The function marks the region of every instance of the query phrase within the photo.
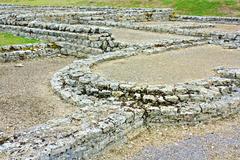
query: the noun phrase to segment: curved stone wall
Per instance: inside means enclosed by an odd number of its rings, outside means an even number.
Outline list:
[[[134,131],[138,128],[152,123],[175,124],[193,124],[226,117],[240,111],[240,69],[236,68],[216,68],[217,77],[175,85],[161,85],[163,86],[152,85],[144,86],[132,83],[113,81],[96,74],[91,71],[91,66],[108,60],[127,57],[142,54],[150,54],[157,53],[149,49],[126,49],[122,51],[111,52],[100,55],[92,56],[86,59],[78,60],[58,71],[53,77],[51,81],[52,86],[55,92],[66,101],[80,106],[80,111],[66,117],[50,121],[48,123],[34,127],[13,136],[2,136],[0,150],[10,158],[53,159],[74,159],[86,159],[99,152],[111,144],[119,140],[124,140],[127,134]],[[167,46],[164,50],[176,49],[184,45],[178,45]]]
[[[112,53],[90,57],[90,58],[76,62],[69,66],[69,71],[65,71],[66,79],[62,79],[60,84],[59,80],[55,88],[61,88],[61,90],[57,89],[56,90],[65,100],[69,100],[83,106],[84,102],[73,96],[72,87],[78,94],[96,97],[102,99],[112,98],[118,100],[126,106],[143,109],[145,112],[154,108],[159,110],[158,111],[166,109],[168,114],[170,114],[177,119],[176,123],[182,120],[178,119],[178,115],[181,115],[184,122],[184,111],[189,110],[188,114],[195,115],[199,114],[199,116],[194,119],[189,120],[189,123],[194,122],[203,121],[200,114],[204,112],[200,105],[196,106],[195,103],[199,104],[204,103],[209,103],[212,101],[216,101],[220,99],[224,96],[234,94],[239,92],[239,70],[237,69],[226,70],[222,69],[216,69],[216,73],[225,73],[220,76],[213,77],[205,80],[194,81],[192,82],[174,85],[139,85],[134,83],[124,82],[120,82],[106,79],[91,71],[91,67],[96,64],[108,60],[136,55],[139,52],[122,52]],[[87,104],[94,104],[94,101],[86,100]],[[235,75],[231,77],[228,74],[231,70]],[[162,112],[159,116],[165,116]],[[212,113],[217,114],[218,110]],[[64,84],[67,86],[62,89]],[[144,54],[146,51],[142,51]],[[211,117],[209,113],[209,118]]]
[[[118,108],[120,107],[126,111],[140,111],[140,118],[133,123],[142,124],[140,125],[151,123],[178,124],[193,124],[226,117],[239,112],[240,102],[239,94],[240,94],[239,86],[240,82],[240,69],[234,68],[229,69],[221,68],[216,69],[218,76],[204,80],[194,81],[190,83],[187,83],[170,86],[140,86],[134,83],[120,82],[109,80],[96,74],[91,71],[91,66],[104,61],[119,58],[131,56],[138,54],[139,52],[125,50],[125,52],[118,52],[95,56],[92,56],[85,60],[79,60],[68,66],[56,73],[52,81],[52,85],[55,91],[65,100],[80,106],[89,110],[95,110],[97,118],[102,112],[101,106],[104,105],[105,109],[113,111],[111,107],[107,109],[106,104]],[[114,137],[120,134],[124,137],[125,129],[112,135]],[[141,54],[148,53],[149,55],[149,50],[143,50]],[[94,109],[90,107],[94,105]]]

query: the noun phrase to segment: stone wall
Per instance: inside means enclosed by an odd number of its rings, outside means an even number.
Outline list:
[[[40,21],[44,21],[57,23],[78,24],[87,24],[92,21],[104,21],[109,20],[117,22],[138,22],[156,20],[168,20],[169,16],[172,12],[172,10],[170,9],[109,9],[101,12],[95,12],[79,13],[79,12],[68,14],[65,13],[61,14],[44,15],[39,18]]]
[[[2,8],[0,19],[0,27],[2,31],[8,31],[19,35],[38,38],[56,42],[60,41],[64,52],[68,54],[72,54],[81,51],[85,53],[97,54],[111,51],[121,48],[125,45],[119,45],[119,43],[115,43],[113,38],[111,37],[111,33],[105,28],[95,26],[106,26],[127,28],[154,32],[176,34],[189,36],[202,37],[209,40],[210,43],[224,45],[230,48],[238,48],[239,46],[238,33],[229,34],[224,32],[205,32],[194,29],[201,28],[214,27],[214,24],[202,24],[179,27],[167,26],[148,26],[139,24],[135,22],[151,21],[158,20],[167,21],[172,19],[173,9],[143,9],[139,8],[133,9],[124,9],[106,8],[66,7],[35,7],[3,5]],[[235,24],[239,22],[239,18],[231,18],[189,16],[177,16],[177,21],[185,21],[187,18],[189,22],[198,19],[203,22],[231,22]],[[103,33],[97,33],[98,29],[104,31]],[[90,30],[96,30],[93,32]]]
[[[240,32],[235,32],[237,33],[232,33],[228,34],[224,33],[216,33],[216,34],[211,36],[211,38],[210,43],[211,43],[223,46],[227,48],[235,49],[240,48]]]
[[[152,32],[165,33],[175,34],[180,35],[198,37],[203,37],[201,38],[209,41],[209,43],[221,45],[231,48],[239,48],[240,46],[239,40],[240,32],[232,32],[232,33],[216,31],[214,32],[210,32],[195,30],[197,28],[211,28],[215,26],[212,24],[202,24],[186,27],[182,27],[162,26],[147,26],[142,24],[128,23],[130,22],[124,23],[120,22],[104,21],[94,21],[90,24],[93,25],[103,26],[114,27],[126,28],[130,29],[148,31]]]
[[[78,45],[82,52],[86,53],[97,54],[102,53],[105,51],[110,51],[115,47],[114,44],[113,40],[115,40],[111,37],[111,33],[106,29],[92,26],[70,25],[60,25],[49,23],[45,23],[41,24],[44,26],[37,26],[40,28],[36,28],[36,26],[41,23],[30,23],[29,26],[34,26],[32,27],[11,26],[9,25],[0,25],[0,31],[14,33],[12,34],[33,38],[42,39],[53,42],[68,42],[74,45]],[[70,47],[65,49],[69,52],[73,52]]]
[[[50,43],[46,44],[47,43],[44,43],[40,44],[32,44],[18,45],[4,46],[0,47],[0,62],[9,62],[21,60],[32,59],[42,57],[53,57],[59,55],[60,53],[61,48],[54,43]]]
[[[72,91],[75,91],[79,94],[96,97],[101,99],[102,98],[106,99],[112,97],[122,102],[125,106],[147,110],[154,108],[165,109],[177,119],[174,121],[179,123],[181,119],[179,119],[178,114],[181,114],[183,123],[187,121],[184,116],[185,111],[187,110],[193,114],[201,114],[201,107],[191,107],[196,103],[208,103],[218,100],[225,95],[234,94],[239,92],[239,69],[233,69],[230,71],[235,71],[232,77],[224,76],[210,78],[206,80],[195,81],[184,84],[179,84],[174,86],[158,85],[139,85],[134,83],[113,81],[91,72],[91,67],[96,64],[104,61],[131,56],[138,54],[140,51],[137,52],[130,52],[124,53],[120,52],[112,54],[111,53],[97,56],[93,56],[85,60],[78,61],[78,63],[73,65],[78,66],[78,67],[71,66],[67,75],[66,81],[62,81],[57,88],[61,88],[62,84],[71,85],[73,89],[66,88],[62,90],[58,90],[63,99],[73,101],[78,105],[83,106],[84,101],[75,97]],[[190,119],[188,123],[203,121],[200,115],[197,120]],[[85,105],[93,103],[92,101],[88,100]],[[149,54],[149,52],[144,51],[141,53],[145,53]],[[225,69],[217,69],[218,72]],[[82,68],[80,69],[71,69],[72,68]],[[164,114],[158,114],[162,116]]]
[[[82,7],[78,8],[77,7],[73,8],[61,7],[35,7],[37,8],[21,7],[25,11],[23,12],[20,10],[21,8],[12,8],[13,10],[16,9],[15,12],[9,12],[10,6],[6,7],[1,13],[5,13],[0,15],[5,15],[0,18],[0,24],[11,25],[17,25],[26,26],[30,22],[34,20],[56,23],[79,24],[86,24],[91,21],[96,20],[112,20],[117,22],[122,21],[129,21],[134,22],[154,20],[168,20],[173,11],[172,9],[144,9],[140,8],[132,9],[127,9],[121,8],[123,9],[109,8],[86,8]],[[52,10],[52,13],[47,12],[45,11]]]
[[[124,141],[126,135],[143,124],[142,116],[143,112],[140,110],[135,110],[124,108],[117,111],[108,115],[103,119],[97,122],[93,123],[86,123],[83,117],[80,116],[84,113],[76,113],[68,117],[49,122],[44,125],[40,125],[30,129],[20,134],[14,135],[14,137],[5,137],[5,141],[1,141],[2,145],[0,145],[0,151],[4,151],[6,153],[11,153],[11,155],[6,155],[6,159],[13,159],[17,158],[26,159],[87,159],[98,153],[108,146],[114,143],[120,139]]]
[[[206,23],[207,22],[219,23],[228,24],[240,24],[240,18],[236,17],[225,17],[209,16],[189,16],[183,15],[179,15],[175,17],[173,17],[173,20],[184,21],[189,21],[202,22]]]

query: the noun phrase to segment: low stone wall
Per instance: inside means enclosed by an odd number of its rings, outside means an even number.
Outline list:
[[[74,45],[74,44],[79,45],[79,49],[80,47],[84,53],[96,54],[97,53],[102,53],[105,51],[110,51],[115,47],[114,40],[111,36],[111,33],[106,29],[92,26],[86,27],[88,26],[74,25],[76,26],[68,25],[60,25],[47,23],[43,23],[44,27],[48,29],[44,29],[39,25],[40,28],[35,28],[16,26],[0,25],[0,31],[13,33],[13,34],[22,36],[27,37],[35,38],[39,39],[43,39],[54,42],[68,42]],[[29,25],[34,27],[41,23],[33,23]],[[70,48],[65,48],[68,49],[72,49]]]
[[[154,42],[135,43],[131,44],[122,42],[115,41],[115,50],[119,50],[127,48],[142,49],[148,49],[162,47],[170,47],[175,45],[175,46],[179,45],[179,49],[180,48],[184,47],[181,45],[192,44],[193,46],[197,45],[201,45],[209,43],[208,42],[205,38],[191,37],[183,37],[182,39],[162,40],[157,40]]]
[[[10,62],[19,60],[32,59],[42,57],[52,57],[56,56],[60,54],[60,50],[61,48],[54,43],[50,43],[46,44],[42,43],[43,44],[34,44],[16,45],[6,46],[0,47],[0,62]]]
[[[0,6],[3,9],[0,11],[0,15],[2,15],[0,19],[0,24],[9,25],[23,26],[27,26],[29,22],[36,20],[48,22],[52,22],[56,23],[58,22],[72,24],[76,22],[75,17],[87,17],[97,15],[101,15],[105,13],[106,13],[107,8],[80,8],[76,7],[71,8],[67,7],[39,7],[19,6],[9,6],[6,8]]]
[[[83,22],[87,23],[88,21],[95,20],[103,20],[124,21],[128,21],[137,22],[153,20],[168,20],[173,11],[172,9],[146,9],[142,8],[128,9],[124,8],[120,9],[112,8],[97,8],[77,7],[73,8],[63,7],[26,7],[22,6],[22,10],[19,6],[15,8],[14,6],[2,6],[3,11],[1,13],[4,11],[4,16],[0,18],[0,24],[10,25],[14,25],[27,26],[28,23],[35,20],[56,23],[79,24]],[[11,9],[15,12],[9,12],[9,9]],[[46,12],[52,9],[52,12]]]
[[[41,21],[45,21],[57,23],[79,24],[85,23],[86,24],[91,21],[94,20],[112,20],[118,22],[122,22],[126,21],[137,22],[147,21],[154,20],[167,20],[169,19],[169,15],[171,15],[173,10],[171,9],[122,9],[118,9],[108,8],[110,9],[106,9],[101,12],[93,12],[90,14],[77,13],[73,14],[65,14],[67,13],[61,14],[55,14],[42,16],[39,18]]]
[[[217,44],[223,46],[227,48],[235,49],[240,48],[240,32],[235,32],[237,33],[228,33],[230,34],[222,33],[216,33],[216,34],[211,36],[210,41],[210,43]]]
[[[179,15],[175,17],[171,17],[175,20],[182,21],[187,21],[204,22],[204,23],[207,22],[219,23],[228,24],[240,24],[240,18],[236,17],[225,17],[209,16],[189,16],[183,15]]]
[[[84,119],[84,114],[90,114],[83,111],[79,113],[76,113],[65,118],[50,121],[46,124],[37,126],[19,134],[17,134],[11,137],[3,137],[1,143],[0,148],[0,152],[4,152],[7,159],[69,159],[87,159],[98,153],[108,146],[120,139],[124,141],[126,135],[143,124],[143,118],[142,120],[143,111],[135,109],[135,110],[124,108],[120,109],[117,105],[111,107],[113,108],[119,108],[118,110],[115,109],[115,112],[107,115],[99,121],[94,123],[87,119]],[[110,107],[105,109],[111,109]],[[106,105],[103,107],[107,107]]]
[[[159,26],[147,26],[142,24],[128,23],[117,22],[107,21],[95,21],[91,22],[91,25],[96,25],[112,27],[128,28],[129,29],[140,30],[154,32],[163,33],[167,33],[181,35],[197,37],[200,37],[209,41],[209,43],[221,45],[223,45],[229,48],[239,48],[240,46],[239,40],[240,32],[234,32],[230,33],[226,32],[219,32],[221,31],[215,32],[217,31],[213,32],[200,31],[189,28],[180,27],[178,28],[166,26],[163,27]],[[195,28],[198,27],[196,28],[214,27],[214,25],[198,25],[200,26],[195,26]]]
[[[105,52],[113,51],[122,47],[126,44],[119,45],[119,43],[115,43],[110,33],[106,28],[93,26],[94,25],[109,26],[127,28],[155,32],[176,34],[189,36],[202,37],[211,40],[210,43],[224,45],[230,48],[238,48],[239,46],[238,33],[229,34],[224,32],[205,32],[193,29],[199,28],[214,27],[214,24],[201,24],[184,27],[175,28],[171,26],[148,26],[135,23],[138,22],[160,20],[167,21],[172,18],[173,9],[144,9],[140,8],[132,9],[97,8],[75,7],[74,8],[68,7],[38,7],[16,6],[2,6],[3,10],[0,13],[4,13],[12,7],[13,13],[9,12],[9,14],[4,14],[0,17],[1,31],[8,31],[18,35],[39,38],[61,43],[65,47],[62,51],[68,54],[74,53],[74,51],[81,51],[85,53],[98,54]],[[239,18],[202,17],[193,16],[189,20],[194,21],[194,19],[200,19],[211,22],[212,20],[219,21],[229,21],[238,23]],[[49,9],[53,11],[50,14]],[[180,15],[178,20],[181,21]],[[21,11],[25,9],[25,13]],[[69,25],[71,24],[79,24],[77,25]],[[86,24],[84,25],[78,25],[80,24]]]
[[[198,104],[207,104],[213,101],[217,101],[224,96],[234,94],[239,92],[240,78],[240,69],[223,70],[225,69],[217,69],[217,72],[221,71],[226,71],[225,76],[220,77],[215,77],[204,80],[190,82],[188,83],[171,86],[147,85],[139,85],[134,83],[113,81],[100,76],[100,75],[91,72],[91,66],[104,61],[136,55],[140,51],[136,52],[124,53],[120,52],[112,54],[111,53],[92,57],[86,60],[78,61],[78,65],[74,63],[75,67],[71,66],[70,71],[67,76],[69,80],[61,82],[57,88],[59,88],[64,84],[73,86],[73,88],[77,88],[76,93],[101,98],[108,98],[113,97],[119,101],[125,106],[142,109],[146,111],[147,113],[155,111],[155,119],[158,114],[162,120],[161,122],[168,123],[195,123],[207,120],[217,115],[221,116],[222,110],[212,108],[212,113],[208,112],[208,119],[204,114],[207,112]],[[84,101],[79,99],[72,94],[72,89],[66,88],[62,90],[58,90],[61,96],[66,100],[75,101],[77,105],[84,105]],[[92,101],[88,100],[86,105],[95,103]],[[234,72],[232,76],[227,76],[230,72]],[[155,120],[149,122],[159,122]],[[73,68],[82,68],[80,69],[71,69]],[[148,53],[150,52],[142,51]],[[227,112],[225,116],[229,113]],[[237,112],[238,108],[236,108]]]
[[[48,43],[50,44],[42,43],[38,43],[36,44],[26,44],[16,45],[12,45],[0,46],[0,53],[15,51],[22,50],[34,50],[34,49],[47,47],[48,45],[50,46],[54,45],[52,44]]]

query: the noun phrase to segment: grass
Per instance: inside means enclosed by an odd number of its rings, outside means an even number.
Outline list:
[[[1,33],[0,31],[0,46],[9,45],[20,44],[24,44],[35,43],[39,42],[39,40],[26,38],[17,36],[12,35],[14,34],[6,33]]]
[[[0,3],[11,4],[25,5],[38,6],[44,5],[51,6],[101,6],[124,7],[134,7],[132,8],[141,7],[160,8],[167,7],[171,7],[175,9],[177,13],[181,14],[194,15],[202,15],[225,16],[240,16],[240,0],[50,0],[52,1],[46,0],[0,0]]]

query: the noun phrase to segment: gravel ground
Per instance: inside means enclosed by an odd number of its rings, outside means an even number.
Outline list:
[[[159,40],[164,40],[177,39],[189,39],[193,37],[177,35],[165,33],[158,33],[143,31],[129,29],[119,28],[112,28],[112,34],[115,39],[120,42],[128,43],[132,44],[141,43],[148,43],[155,42]]]
[[[194,126],[155,126],[149,129],[144,130],[139,136],[131,137],[127,143],[115,145],[109,148],[99,156],[92,158],[95,160],[102,160],[106,159],[111,160],[153,160],[240,160],[240,115],[237,115],[224,120],[220,120],[216,122],[211,122],[208,124],[201,124]]]
[[[197,79],[202,79],[213,75],[214,73],[212,69],[219,66],[240,67],[240,50],[236,50],[224,49],[221,46],[205,45],[203,46],[193,47],[189,48],[170,51],[165,52],[154,55],[141,55],[128,58],[124,59],[114,60],[102,63],[98,65],[94,66],[93,70],[98,73],[108,78],[123,81],[129,81],[141,83],[156,84],[172,84],[181,82],[185,82]]]
[[[174,22],[175,21],[163,22],[154,21],[152,22],[142,22],[138,24],[143,24],[149,26],[161,26],[174,27],[176,28],[181,27],[196,26],[201,25],[208,24],[210,23],[205,23],[189,22],[176,22],[178,21]],[[206,31],[207,32],[220,31],[233,32],[240,31],[240,25],[236,25],[222,24],[215,24],[215,27],[212,28],[212,27],[207,28],[195,29],[192,30]]]
[[[233,130],[235,133],[233,135],[225,137],[220,134],[208,134],[204,136],[193,136],[188,139],[181,141],[180,142],[162,147],[149,146],[145,148],[132,159],[136,160],[152,160],[156,159],[161,160],[171,160],[169,159],[184,160],[189,159],[193,160],[197,160],[202,159],[200,160],[215,159],[235,159],[240,158],[240,128],[234,128]]]
[[[33,60],[21,62],[25,67],[15,67],[16,63],[0,63],[0,130],[1,130],[7,133],[11,133],[42,123],[46,122],[48,120],[68,114],[76,110],[78,108],[65,103],[64,103],[55,95],[51,89],[50,84],[50,80],[53,74],[59,69],[63,67],[72,62],[73,58],[56,58],[48,59],[47,58],[43,59]]]

